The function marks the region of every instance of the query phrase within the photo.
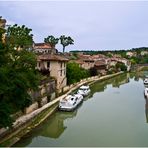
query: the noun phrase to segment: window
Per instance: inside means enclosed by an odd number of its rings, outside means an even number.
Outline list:
[[[47,62],[47,68],[51,67],[50,66],[50,62]]]
[[[62,67],[62,61],[61,63],[61,69]]]
[[[62,70],[60,70],[60,76],[62,76]]]
[[[39,68],[40,66],[40,61],[38,64]]]

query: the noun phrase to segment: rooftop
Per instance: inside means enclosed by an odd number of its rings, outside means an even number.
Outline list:
[[[44,55],[39,55],[37,59],[39,61],[66,61],[64,62],[68,61],[68,59],[59,55],[53,54],[48,54]]]
[[[34,45],[34,49],[42,49],[53,48],[50,44],[46,43],[35,43]]]

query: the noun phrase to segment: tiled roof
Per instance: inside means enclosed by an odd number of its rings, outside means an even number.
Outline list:
[[[105,55],[101,54],[96,54],[98,55],[92,55],[92,58],[98,59],[99,58],[105,58]]]
[[[50,44],[46,43],[35,43],[34,45],[34,49],[43,49],[52,48],[52,46]]]
[[[80,64],[84,64],[85,63],[81,60],[75,60],[76,63]]]
[[[68,59],[59,55],[50,54],[47,54],[43,55],[39,55],[37,59],[39,61],[68,61]]]
[[[5,19],[1,19],[0,17],[0,29],[1,27],[4,28],[5,27],[6,21]]]
[[[105,61],[96,61],[95,64],[95,66],[99,66],[106,65]]]
[[[90,58],[84,58],[83,61],[88,62],[94,62],[94,59]]]

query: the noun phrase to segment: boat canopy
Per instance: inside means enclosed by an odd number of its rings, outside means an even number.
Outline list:
[[[63,101],[65,100],[66,101],[74,97],[71,95],[69,95],[64,98],[60,100]]]
[[[81,89],[89,89],[89,86],[84,86],[84,85],[79,88]]]

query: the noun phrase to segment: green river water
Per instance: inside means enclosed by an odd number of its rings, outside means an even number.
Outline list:
[[[67,147],[95,147],[93,146],[102,147],[144,147],[148,147],[148,101],[145,99],[144,94],[143,73],[138,73],[136,74],[123,74],[107,80],[95,83],[91,87],[91,93],[77,109],[73,112],[56,112],[43,123],[32,131],[26,135],[18,142],[13,146],[30,147],[60,147],[58,146]]]

